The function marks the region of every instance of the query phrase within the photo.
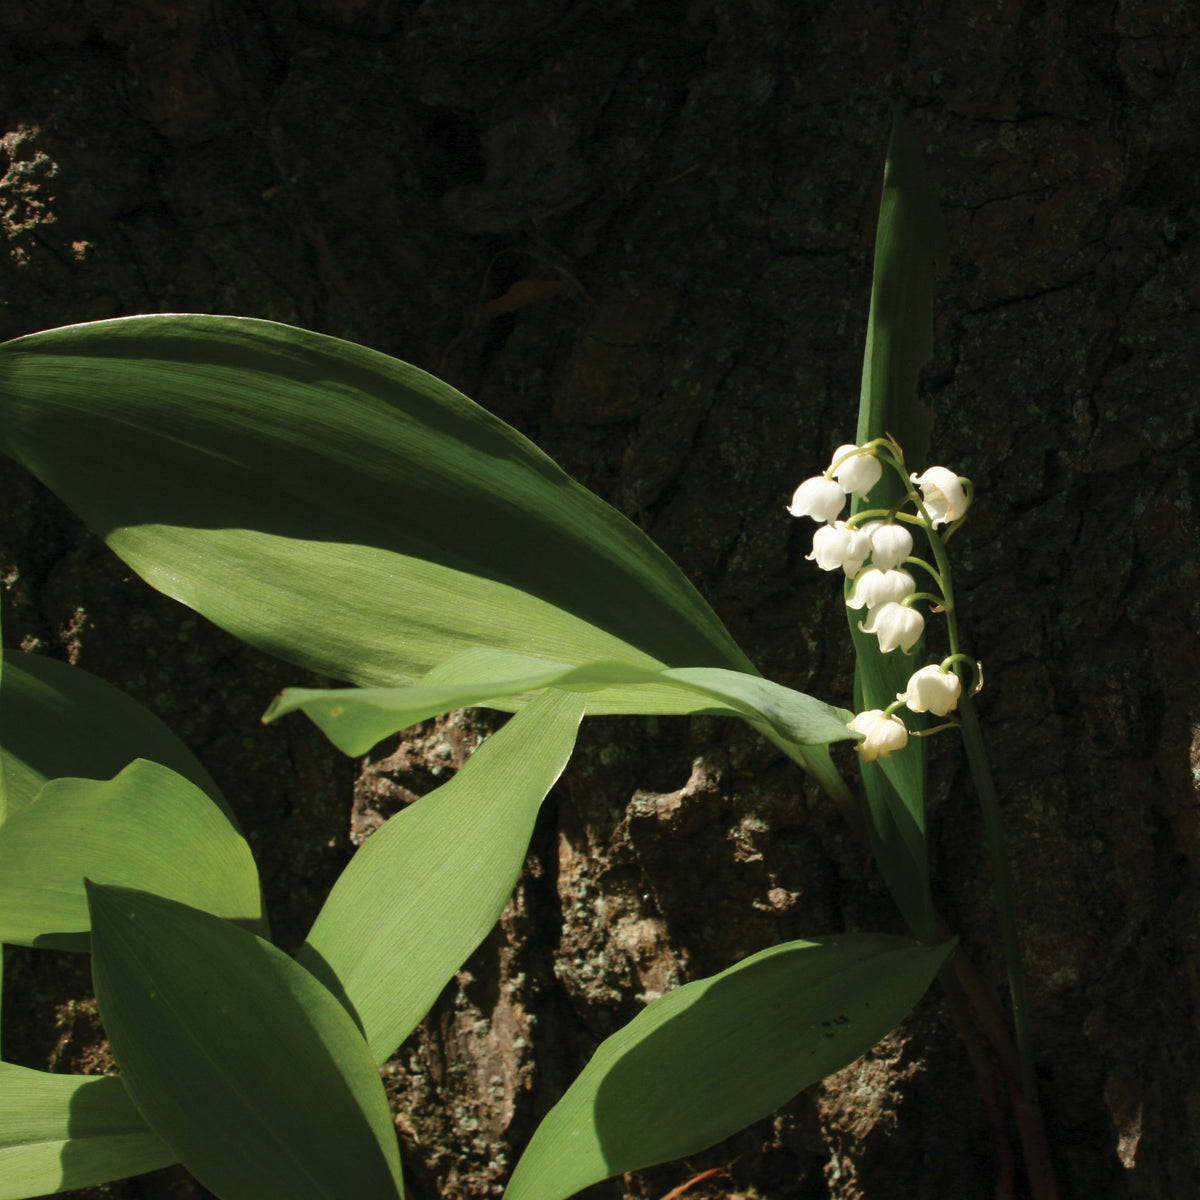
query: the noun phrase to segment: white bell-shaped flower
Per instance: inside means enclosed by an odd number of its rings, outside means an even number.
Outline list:
[[[917,643],[924,629],[924,618],[917,609],[895,602],[887,602],[869,611],[868,621],[859,625],[863,632],[878,635],[881,652],[887,653],[899,647],[906,653]]]
[[[870,549],[869,537],[859,530],[847,526],[845,522],[837,521],[820,526],[814,533],[812,552],[805,558],[816,562],[821,570],[830,571],[842,568],[848,577],[853,578],[861,567]]]
[[[902,569],[883,570],[873,566],[856,576],[854,585],[846,602],[847,606],[856,610],[866,607],[869,611],[887,603],[897,603],[917,591],[913,575]]]
[[[935,527],[961,518],[967,510],[968,499],[959,477],[945,467],[936,466],[928,468],[920,477],[913,473],[910,478],[921,488],[923,502]]]
[[[871,560],[873,565],[885,571],[897,568],[911,555],[913,548],[913,537],[905,525],[894,523],[880,523],[871,531]]]
[[[865,496],[880,478],[882,473],[882,466],[873,452],[854,453],[860,448],[853,444],[847,444],[839,447],[834,453],[831,463],[831,472],[845,492]]]
[[[919,713],[928,711],[940,717],[947,715],[957,707],[961,691],[961,681],[954,671],[942,671],[938,665],[931,665],[922,668],[913,674],[909,680],[905,692],[897,695],[897,699],[903,702],[911,710]]]
[[[860,713],[847,725],[851,730],[865,735],[863,740],[855,746],[865,763],[888,757],[893,753],[906,747],[908,740],[908,732],[902,720],[894,715],[885,717],[882,710],[874,709]]]
[[[794,517],[808,516],[819,522],[831,522],[837,518],[845,504],[845,492],[840,484],[823,476],[817,476],[806,480],[797,488],[787,511]]]

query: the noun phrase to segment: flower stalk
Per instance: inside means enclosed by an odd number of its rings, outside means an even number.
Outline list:
[[[998,801],[973,700],[983,677],[978,664],[961,650],[951,568],[944,546],[967,512],[974,494],[971,483],[943,466],[930,467],[920,475],[907,473],[902,448],[890,438],[879,438],[860,446],[840,445],[827,471],[800,484],[788,512],[826,523],[816,532],[811,558],[825,571],[842,567],[848,580],[848,607],[867,610],[868,618],[859,628],[878,637],[881,653],[909,653],[924,631],[925,619],[914,604],[925,600],[944,617],[950,651],[941,664],[921,668],[910,678],[908,686],[885,710],[871,709],[858,714],[848,727],[861,737],[856,747],[864,763],[904,750],[910,734],[895,710],[902,707],[943,717],[956,711],[969,769],[981,809],[987,854],[992,872],[1013,1017],[1019,1089],[1031,1115],[1037,1117],[1037,1094],[1011,872]],[[865,498],[886,465],[897,473],[905,484],[905,498],[890,509],[860,510],[844,521],[838,519],[847,493]],[[912,555],[911,524],[925,528],[934,564]],[[938,592],[917,592],[911,575],[901,565],[919,565],[932,579]],[[974,676],[965,692],[964,664],[971,666]],[[909,503],[917,514],[901,511]]]

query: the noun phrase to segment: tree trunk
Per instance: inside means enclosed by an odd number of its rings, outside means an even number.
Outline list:
[[[685,568],[766,676],[849,707],[853,665],[839,589],[805,560],[808,531],[782,511],[794,487],[853,437],[889,102],[898,98],[923,144],[949,232],[950,260],[937,283],[936,357],[922,379],[934,415],[933,458],[974,479],[977,500],[953,548],[966,635],[987,676],[980,702],[1017,876],[1039,1076],[1052,1153],[1064,1198],[1185,1196],[1200,1193],[1200,940],[1196,402],[1200,78],[1194,7],[1130,0],[1114,5],[895,6],[778,0],[621,3],[349,0],[62,3],[28,0],[0,12],[0,210],[7,239],[0,335],[146,311],[235,313],[284,321],[364,343],[441,375],[536,441],[566,469],[636,521]],[[903,930],[875,869],[832,807],[783,756],[737,722],[703,718],[592,719],[538,826],[523,879],[499,925],[386,1069],[414,1198],[497,1196],[535,1125],[600,1041],[661,992],[787,939],[846,930]],[[138,581],[43,488],[4,462],[4,644],[65,658],[117,684],[161,715],[212,770],[250,834],[281,946],[294,950],[358,839],[462,763],[496,718],[472,711],[429,722],[357,763],[341,758],[300,718],[264,729],[257,719],[278,687],[312,681],[236,642]],[[692,1159],[599,1185],[587,1195],[660,1200],[701,1174],[687,1200],[990,1196],[1003,1166],[968,1058],[936,987],[909,1020],[864,1058],[752,1128]],[[83,958],[8,949],[4,961],[3,1058],[63,1072],[110,1068]],[[936,901],[990,979],[1004,978],[980,822],[956,738],[931,742]],[[176,1168],[77,1195],[158,1198],[207,1195]]]

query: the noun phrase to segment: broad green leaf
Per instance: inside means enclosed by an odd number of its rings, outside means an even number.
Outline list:
[[[55,1075],[0,1062],[0,1200],[16,1200],[90,1186],[164,1167],[177,1161],[177,1156],[147,1125],[134,1106],[120,1080],[116,1077]]]
[[[845,725],[852,715],[758,676],[717,668],[652,669],[619,662],[588,663],[580,667],[479,647],[461,653],[434,668],[415,686],[397,689],[285,689],[263,717],[266,722],[296,710],[304,711],[336,745],[348,754],[361,754],[389,735],[439,713],[466,706],[511,708],[513,698],[550,687],[591,695],[608,688],[620,687],[632,695],[644,691],[649,697],[639,711],[728,713],[770,725],[784,739],[802,745],[823,744],[852,737]]]
[[[0,749],[10,813],[31,802],[46,781],[61,777],[110,779],[137,758],[145,758],[171,768],[200,788],[234,821],[233,813],[206,770],[183,744],[156,716],[118,689],[84,670],[43,656],[14,651],[4,651],[3,684],[0,688]]]
[[[863,370],[857,437],[858,444],[889,434],[900,443],[911,471],[923,470],[929,442],[930,414],[917,395],[918,372],[932,355],[934,265],[945,258],[945,232],[934,195],[927,180],[920,146],[897,108],[887,155],[875,249],[872,292]],[[892,894],[914,932],[927,939],[933,936],[934,922],[929,886],[924,810],[925,758],[923,742],[912,741],[902,753],[862,766],[872,847]],[[923,638],[908,656],[897,650],[882,655],[877,639],[859,630],[860,613],[847,609],[857,656],[856,697],[860,710],[886,707],[906,686],[910,674],[923,663]],[[888,470],[869,496],[870,507],[888,507],[902,496],[901,482]],[[911,729],[925,724],[914,714],[904,714]],[[856,497],[854,512],[865,505]]]
[[[446,983],[494,925],[510,895],[525,858],[538,809],[569,759],[583,712],[581,696],[547,690],[484,742],[452,780],[392,817],[365,842],[339,878],[297,958],[344,999],[362,1027],[376,1062],[384,1062],[425,1015]]]
[[[17,811],[0,828],[0,942],[87,952],[89,923],[83,881],[86,876],[99,882],[138,887],[264,929],[257,871],[247,843],[225,814],[194,784],[160,764],[138,759],[109,782],[60,778],[47,783],[33,802]]]
[[[340,1003],[300,965],[266,941],[218,917],[145,892],[89,883],[95,992],[124,1085],[146,1121],[202,1184],[225,1200],[392,1200],[403,1196],[396,1137],[380,1077],[360,1033]]]
[[[681,571],[630,522],[568,477],[532,444],[452,388],[416,368],[359,346],[287,326],[244,318],[162,314],[73,326],[24,337],[0,346],[0,448],[31,470],[89,523],[142,577],[250,643],[288,660],[357,685],[414,683],[431,667],[470,645],[486,645],[566,663],[619,662],[651,668],[707,666],[753,672],[752,666]],[[596,693],[591,711],[629,711],[633,699],[617,687]]]
[[[9,798],[9,786],[7,778],[6,765],[2,750],[0,748],[0,824],[4,821],[13,803]],[[3,725],[3,699],[4,695],[3,680],[3,662],[4,654],[0,651],[0,745],[2,745]],[[2,980],[2,965],[0,965],[0,980]]]
[[[907,1015],[927,988],[952,945],[931,947],[887,935],[852,934],[783,944],[761,952],[714,977],[688,984],[654,1002],[603,1044],[535,1133],[505,1192],[506,1200],[560,1200],[601,1179],[695,1153],[774,1111],[802,1089],[858,1058]]]

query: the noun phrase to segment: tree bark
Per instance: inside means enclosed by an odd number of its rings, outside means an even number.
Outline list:
[[[986,669],[980,708],[1011,842],[1044,1113],[1064,1198],[1188,1196],[1200,1192],[1196,1009],[1200,1008],[1200,714],[1197,693],[1197,319],[1200,78],[1195,8],[1142,0],[1062,9],[1010,0],[993,7],[808,3],[334,0],[99,4],[30,2],[0,12],[1,335],[145,311],[227,312],[285,321],[367,344],[441,375],[535,440],[573,474],[644,527],[695,581],[766,676],[849,707],[852,663],[839,591],[806,561],[806,530],[782,511],[793,488],[853,436],[889,101],[899,100],[923,144],[949,232],[950,260],[937,285],[936,353],[922,388],[934,412],[934,460],[974,479],[977,500],[953,549],[966,638]],[[782,940],[843,930],[901,930],[898,916],[840,817],[780,754],[737,723],[707,718],[588,720],[574,762],[544,810],[524,877],[499,925],[386,1070],[414,1197],[497,1197],[529,1134],[596,1045],[657,994]],[[4,643],[68,659],[122,687],[162,716],[214,772],[251,836],[281,946],[296,947],[335,876],[372,825],[446,777],[492,726],[486,713],[451,714],[353,764],[297,719],[264,729],[257,719],[278,687],[307,682],[146,588],[38,484],[3,462]],[[758,1125],[692,1159],[600,1185],[589,1195],[657,1200],[708,1171],[686,1194],[788,1200],[989,1195],[1005,1168],[968,1058],[937,990],[873,1052]],[[2,1057],[74,1072],[109,1066],[84,959],[6,950]],[[936,901],[989,979],[1004,979],[979,819],[955,739],[931,743]],[[79,1196],[204,1196],[177,1168]]]

